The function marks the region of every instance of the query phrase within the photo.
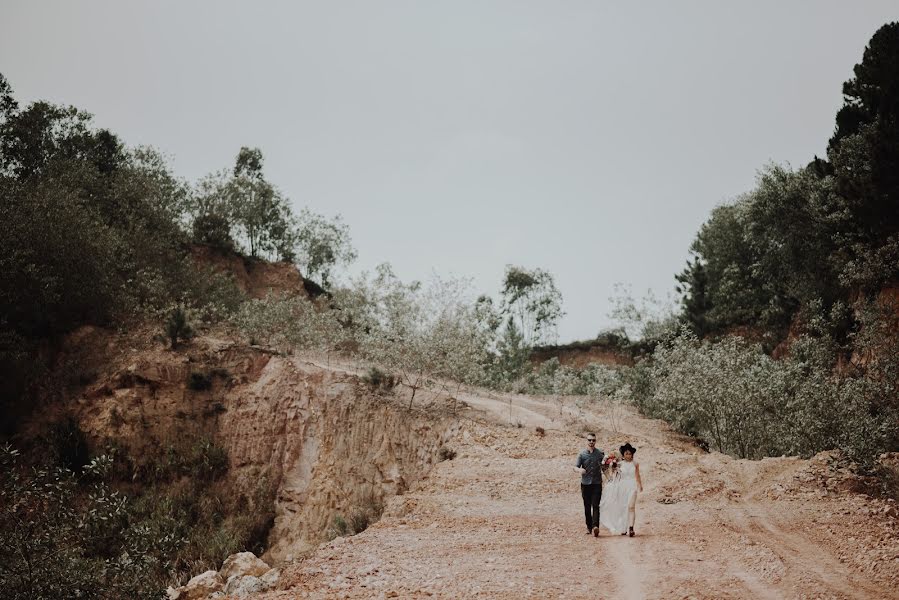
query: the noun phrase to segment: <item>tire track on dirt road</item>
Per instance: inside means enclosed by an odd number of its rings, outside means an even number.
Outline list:
[[[813,582],[836,597],[865,600],[889,598],[892,592],[876,586],[857,576],[848,569],[823,546],[806,538],[800,533],[792,531],[788,523],[778,524],[765,504],[755,504],[733,512],[733,521],[739,531],[750,538],[754,543],[765,547],[775,554],[784,564],[786,573],[785,579],[798,588]]]

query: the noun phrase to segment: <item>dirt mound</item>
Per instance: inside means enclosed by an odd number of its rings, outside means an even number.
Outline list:
[[[205,245],[193,245],[190,250],[195,263],[205,266],[209,266],[218,271],[232,275],[238,287],[251,298],[263,298],[270,294],[282,296],[308,296],[304,281],[295,265],[288,262],[269,262],[242,256],[232,252],[224,252]]]

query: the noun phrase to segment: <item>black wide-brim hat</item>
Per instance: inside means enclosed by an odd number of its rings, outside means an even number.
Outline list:
[[[628,451],[632,453],[633,456],[636,452],[636,448],[634,448],[628,441],[627,443],[619,448],[621,456],[623,457],[624,453]]]

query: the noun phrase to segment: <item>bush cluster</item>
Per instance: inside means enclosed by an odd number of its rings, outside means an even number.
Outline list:
[[[793,343],[789,356],[775,361],[760,346],[733,335],[719,341],[701,340],[686,330],[681,335],[658,347],[650,359],[631,369],[627,376],[634,384],[629,390],[636,405],[647,415],[665,419],[681,431],[702,440],[715,449],[738,457],[757,459],[767,456],[792,455],[809,456],[821,450],[842,449],[851,460],[866,468],[872,468],[878,455],[899,445],[899,410],[897,378],[884,376],[884,372],[895,372],[899,364],[899,354],[893,349],[878,354],[879,369],[850,375],[834,372],[835,353],[827,339],[803,337]]]
[[[614,392],[619,385],[619,369],[597,364],[590,364],[583,368],[576,368],[562,365],[556,356],[543,362],[510,385],[508,389],[514,392],[538,395],[575,396],[592,396],[608,395]]]
[[[188,379],[188,386],[191,390],[198,391],[205,391],[211,389],[213,383],[213,379],[211,375],[207,373],[199,372],[190,372]]]
[[[350,511],[348,519],[340,514],[335,514],[327,533],[328,539],[358,534],[362,532],[379,519],[384,510],[384,503],[372,494],[368,494]]]
[[[0,581],[5,597],[14,600],[34,600],[87,597],[111,600],[124,597],[150,599],[158,599],[173,567],[171,560],[183,542],[175,530],[169,527],[155,528],[136,518],[127,499],[110,488],[106,481],[111,460],[105,457],[94,458],[78,476],[64,468],[27,468],[20,464],[18,452],[6,445],[0,449],[0,529],[15,535],[0,546]]]
[[[190,437],[165,444],[155,453],[142,462],[133,464],[134,477],[147,482],[170,482],[181,477],[186,477],[207,482],[216,480],[226,474],[229,466],[227,451],[206,437]],[[122,460],[131,460],[124,456]]]
[[[209,568],[217,568],[224,557],[243,550],[261,554],[266,548],[268,534],[274,523],[274,490],[263,475],[254,489],[244,493],[216,482],[228,471],[227,453],[207,439],[198,438],[164,446],[140,463],[120,447],[109,446],[105,455],[89,459],[75,471],[67,466],[74,458],[76,467],[81,460],[83,435],[72,421],[63,421],[52,427],[47,437],[56,447],[45,466],[27,467],[18,451],[7,445],[0,447],[0,530],[15,536],[16,542],[0,545],[0,582],[5,596],[13,599],[88,598],[160,598],[166,585],[184,583],[187,578]]]

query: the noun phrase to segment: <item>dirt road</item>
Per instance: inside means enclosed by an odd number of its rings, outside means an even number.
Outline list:
[[[382,519],[363,533],[327,543],[304,560],[285,567],[281,591],[265,594],[265,598],[617,598],[899,598],[899,523],[894,516],[895,504],[839,490],[823,459],[776,458],[752,462],[704,452],[657,421],[644,419],[627,409],[615,414],[537,398],[461,396],[469,406],[460,435],[453,446],[457,458],[439,463],[414,489],[390,502]],[[628,539],[605,532],[597,539],[585,534],[578,476],[570,470],[586,429],[597,431],[600,448],[614,448],[629,440],[635,447],[646,487],[638,502],[637,537]]]

